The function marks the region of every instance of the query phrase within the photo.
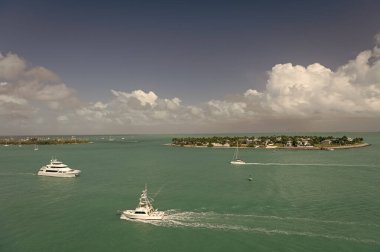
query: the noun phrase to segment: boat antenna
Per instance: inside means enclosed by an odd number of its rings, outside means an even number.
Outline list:
[[[153,196],[154,199],[162,190],[166,185],[168,183],[166,183],[162,186],[161,186]]]

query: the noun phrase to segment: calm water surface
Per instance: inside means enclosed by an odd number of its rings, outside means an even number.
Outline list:
[[[38,151],[34,151],[32,146],[19,146],[0,147],[0,251],[205,251],[380,251],[380,134],[374,133],[348,134],[353,137],[360,136],[373,145],[366,148],[330,151],[298,151],[243,149],[239,152],[242,159],[253,164],[242,166],[231,166],[229,162],[233,155],[234,149],[186,148],[163,146],[174,136],[114,136],[114,142],[97,136],[91,137],[93,144],[40,146]],[[120,220],[116,214],[117,210],[134,209],[146,182],[150,195],[155,199],[154,206],[169,213],[164,221],[146,223]],[[52,158],[56,157],[73,168],[82,169],[82,175],[78,178],[52,178],[35,176],[36,171]],[[254,181],[247,181],[251,175]]]

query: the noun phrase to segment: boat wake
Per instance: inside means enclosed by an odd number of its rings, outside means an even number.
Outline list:
[[[286,235],[312,237],[347,241],[354,242],[380,245],[380,241],[376,235],[380,232],[380,225],[368,223],[349,222],[330,220],[323,220],[304,218],[271,216],[249,215],[227,214],[221,214],[213,212],[183,212],[176,210],[166,211],[165,219],[158,221],[141,221],[157,226],[172,228],[195,228],[216,230],[238,232],[247,232],[258,233],[268,235]],[[355,236],[351,235],[355,232]]]
[[[244,165],[252,165],[271,166],[325,166],[344,167],[379,167],[379,165],[374,165],[356,164],[317,164],[319,163],[312,164],[294,163],[247,163]]]

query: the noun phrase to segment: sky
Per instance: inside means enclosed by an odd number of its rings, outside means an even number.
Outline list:
[[[378,13],[380,1],[374,0],[264,1],[196,1],[160,1],[109,1],[0,0],[0,135],[92,134],[183,133],[267,132],[380,131],[380,21]]]

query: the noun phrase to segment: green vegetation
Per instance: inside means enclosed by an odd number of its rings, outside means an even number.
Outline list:
[[[196,146],[201,147],[205,146],[210,147],[235,147],[239,142],[239,146],[246,147],[264,148],[273,147],[293,148],[297,147],[312,148],[325,148],[343,146],[347,146],[363,144],[363,138],[351,138],[346,136],[340,137],[326,136],[328,137],[318,136],[290,136],[282,135],[280,136],[245,136],[241,137],[233,136],[234,137],[226,136],[200,137],[195,137],[173,138],[172,143],[173,145],[182,146]]]
[[[2,137],[4,138],[0,138],[0,144],[3,145],[29,145],[34,144],[41,145],[62,144],[78,144],[89,143],[89,140],[87,139],[78,138],[74,137]]]

